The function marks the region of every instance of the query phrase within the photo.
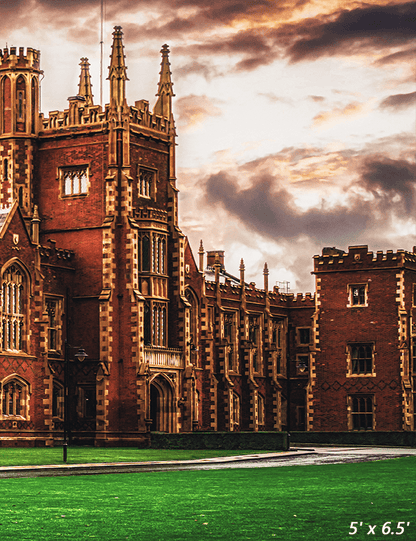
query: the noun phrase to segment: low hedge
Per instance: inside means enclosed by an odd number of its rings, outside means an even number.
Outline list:
[[[194,450],[198,449],[251,450],[285,450],[287,447],[287,436],[286,432],[202,432],[170,433],[162,433],[152,432],[150,447],[156,449],[185,449]]]
[[[361,432],[291,432],[290,442],[292,446],[299,444],[315,445],[319,444],[336,445],[382,446],[393,446],[416,447],[416,432],[410,432],[406,431],[400,432],[378,432],[365,431]]]

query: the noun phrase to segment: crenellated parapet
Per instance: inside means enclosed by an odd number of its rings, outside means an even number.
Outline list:
[[[333,248],[324,248],[322,255],[318,255],[314,256],[314,274],[325,272],[354,271],[389,268],[395,267],[400,268],[404,267],[409,268],[416,269],[416,252],[407,252],[403,250],[398,250],[395,252],[392,250],[372,252],[368,250],[368,245],[361,246],[350,246],[347,252]]]
[[[314,308],[315,304],[315,295],[309,292],[305,294],[299,293],[295,295],[293,294],[289,294],[285,295],[287,300],[288,307],[307,307]]]
[[[69,97],[70,107],[62,111],[50,111],[48,117],[41,116],[41,122],[43,131],[60,130],[70,127],[78,127],[82,128],[92,126],[101,125],[109,122],[109,116],[110,109],[108,104],[104,111],[100,105],[88,106],[82,96]],[[133,106],[129,108],[129,115],[130,125],[133,131],[140,132],[144,128],[149,131],[149,135],[155,132],[163,134],[167,136],[170,132],[171,128],[171,123],[167,118],[156,115],[149,110],[149,104],[144,100],[140,100]]]
[[[34,70],[39,71],[40,67],[40,51],[32,48],[27,48],[26,53],[24,47],[19,47],[18,52],[16,47],[0,49],[0,71],[5,70],[10,70],[12,71],[21,69],[24,70]]]

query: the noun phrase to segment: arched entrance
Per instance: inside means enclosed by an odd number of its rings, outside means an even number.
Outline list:
[[[174,420],[173,394],[171,384],[167,381],[165,377],[158,376],[151,382],[150,389],[150,415],[152,420],[151,431],[168,432],[173,432]]]

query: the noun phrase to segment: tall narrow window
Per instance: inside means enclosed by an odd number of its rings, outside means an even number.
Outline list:
[[[153,305],[152,314],[152,342],[154,346],[158,346],[163,347],[166,345],[166,307],[158,303]]]
[[[162,236],[158,234],[154,233],[152,236],[152,272],[159,274],[165,274],[166,262],[166,239]]]
[[[16,82],[16,127],[18,131],[25,131],[26,124],[25,120],[26,96],[26,82],[23,76],[19,76]]]
[[[144,310],[144,327],[143,331],[144,335],[144,341],[145,345],[150,345],[151,343],[151,314],[150,309],[148,305],[145,305]]]
[[[46,299],[46,309],[48,316],[48,350],[52,352],[56,352],[60,350],[61,346],[61,301],[58,299]]]
[[[5,270],[2,279],[2,301],[1,305],[2,329],[2,337],[1,344],[3,350],[20,351],[24,348],[24,326],[25,320],[24,313],[24,278],[21,269],[16,265],[12,265]]]
[[[373,396],[350,396],[351,406],[352,428],[354,430],[373,430]]]
[[[257,395],[257,399],[258,405],[257,403],[258,417],[258,424],[260,425],[264,425],[265,423],[265,402],[264,397],[260,394]]]
[[[150,271],[150,239],[148,235],[144,235],[141,239],[141,252],[138,257],[141,257],[140,266],[142,271]]]
[[[3,180],[8,180],[9,175],[8,172],[8,163],[9,163],[7,158],[6,157],[3,161]]]
[[[236,312],[230,313],[224,313],[224,337],[227,342],[228,350],[228,366],[229,370],[233,371],[237,371],[237,350],[236,343],[237,339],[236,330]]]
[[[240,422],[240,398],[238,394],[236,393],[232,393],[232,421],[233,425],[232,429],[234,430],[239,428]]]
[[[3,101],[2,105],[3,113],[3,122],[2,129],[3,133],[10,133],[12,128],[12,123],[11,94],[11,82],[9,77],[5,76],[2,80],[2,93]]]

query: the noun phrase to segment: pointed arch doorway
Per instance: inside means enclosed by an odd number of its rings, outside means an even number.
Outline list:
[[[150,416],[152,420],[151,431],[166,432],[174,432],[174,421],[173,392],[172,386],[164,376],[158,376],[153,379],[150,385]]]

